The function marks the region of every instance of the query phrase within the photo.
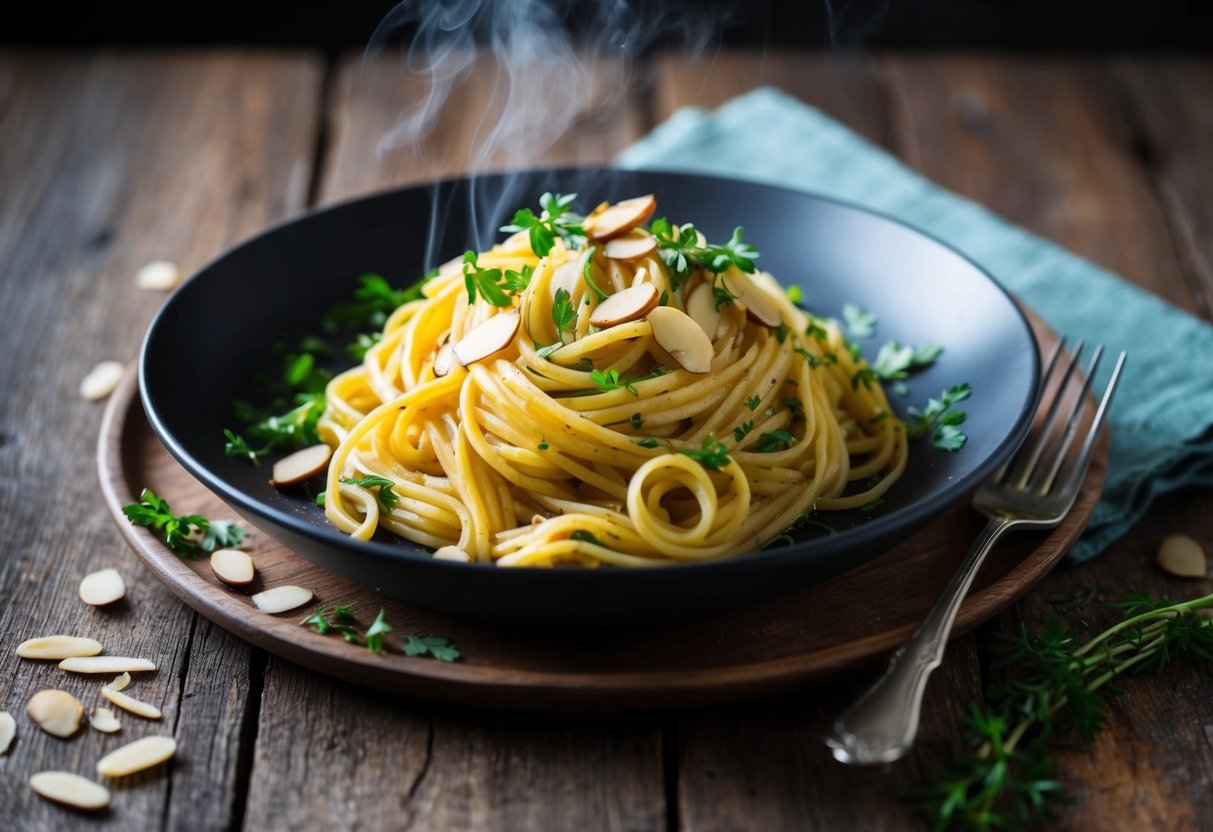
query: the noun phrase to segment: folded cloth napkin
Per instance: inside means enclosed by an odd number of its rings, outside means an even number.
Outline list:
[[[983,207],[940,188],[825,115],[774,89],[762,88],[735,99],[711,113],[695,108],[682,109],[616,159],[620,167],[677,169],[727,175],[803,189],[869,207],[898,218],[947,242],[979,263],[1003,285],[1035,309],[1055,331],[1130,354],[1109,418],[1112,430],[1112,450],[1105,491],[1082,538],[1068,553],[1071,564],[1087,560],[1102,551],[1135,523],[1157,497],[1184,486],[1213,486],[1213,327],[1051,243],[1014,226]]]

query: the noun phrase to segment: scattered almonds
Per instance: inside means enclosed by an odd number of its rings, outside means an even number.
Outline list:
[[[634,230],[626,235],[618,237],[609,241],[604,249],[605,256],[609,259],[623,261],[634,261],[646,256],[655,251],[657,246],[655,238],[651,235],[638,230]]]
[[[122,363],[115,361],[101,361],[81,381],[79,389],[80,394],[85,400],[94,401],[106,398],[115,390],[122,379],[126,369]]]
[[[108,708],[102,707],[96,707],[90,718],[90,723],[93,728],[104,733],[113,733],[121,730],[121,725],[118,721],[113,711]]]
[[[627,322],[640,319],[657,306],[659,295],[657,287],[650,283],[645,283],[622,290],[612,295],[596,307],[591,314],[589,321],[591,325],[603,328],[608,328]]]
[[[332,449],[326,444],[321,443],[299,450],[274,463],[270,485],[278,487],[294,485],[308,480],[324,472],[332,455]]]
[[[158,291],[167,292],[177,287],[181,281],[180,273],[176,264],[166,261],[153,261],[141,268],[136,274],[135,281],[138,288],[150,291]]]
[[[313,592],[309,589],[292,585],[285,585],[272,588],[253,595],[251,599],[258,609],[266,613],[275,614],[291,610],[310,602],[313,597]]]
[[[127,671],[153,671],[157,669],[154,663],[145,659],[128,657],[112,656],[93,656],[91,657],[75,657],[66,659],[60,662],[59,668],[67,671],[82,673],[117,673]]]
[[[1207,576],[1207,559],[1202,547],[1197,541],[1187,535],[1173,534],[1164,539],[1157,553],[1157,560],[1160,567],[1172,575],[1183,577],[1202,578]]]
[[[14,719],[10,713],[0,711],[0,756],[7,753],[16,735],[16,724]]]
[[[653,335],[658,344],[669,353],[674,360],[685,369],[694,373],[705,373],[710,370],[714,354],[711,342],[706,334],[694,320],[680,310],[670,307],[656,307],[648,313],[648,319],[652,325]]]
[[[432,557],[436,560],[443,560],[459,562],[471,562],[471,558],[467,552],[456,546],[448,545],[439,548],[435,550]]]
[[[62,660],[68,658],[94,656],[102,652],[102,645],[93,639],[59,635],[27,640],[18,645],[16,652],[19,657],[30,659]]]
[[[131,678],[129,672],[124,672],[115,678],[107,687],[112,690],[117,691],[123,690],[131,683]]]
[[[589,237],[595,241],[604,241],[621,235],[642,224],[651,217],[655,210],[657,202],[652,194],[622,201],[604,208],[600,206],[585,219],[583,226]]]
[[[122,777],[152,767],[172,757],[176,750],[176,741],[170,736],[148,736],[121,747],[100,759],[97,764],[97,770],[100,775],[111,777]]]
[[[47,733],[63,738],[70,737],[79,729],[84,712],[82,704],[71,694],[61,690],[41,690],[33,695],[27,705],[27,715]]]
[[[712,283],[704,282],[699,284],[687,294],[685,300],[686,312],[700,327],[710,340],[714,339],[719,327],[721,316],[715,305],[715,298]]]
[[[90,810],[101,809],[108,805],[111,795],[106,788],[84,777],[66,771],[43,771],[31,776],[29,782],[34,791],[42,797],[80,809]]]
[[[161,711],[152,705],[133,698],[124,693],[107,686],[101,689],[102,695],[112,703],[125,710],[148,719],[160,719],[162,715]]]
[[[433,362],[433,371],[436,377],[442,378],[448,375],[454,363],[453,347],[448,341],[438,349]]]
[[[725,289],[745,305],[748,317],[755,322],[771,328],[778,327],[782,322],[781,312],[776,302],[764,291],[748,277],[741,275],[729,275],[721,278]]]
[[[219,549],[212,553],[210,560],[210,565],[213,572],[218,579],[227,584],[234,586],[241,586],[250,584],[255,576],[255,568],[252,558],[245,552],[233,549]]]
[[[87,604],[94,606],[103,606],[114,602],[124,597],[126,589],[124,581],[116,569],[108,568],[87,575],[80,583],[79,592],[80,599]]]
[[[466,366],[490,356],[511,344],[520,326],[520,317],[518,311],[510,311],[495,315],[466,334],[454,347],[454,355],[460,364]]]

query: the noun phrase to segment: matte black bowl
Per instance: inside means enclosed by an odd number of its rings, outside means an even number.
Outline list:
[[[255,525],[297,552],[334,571],[402,600],[437,609],[490,617],[610,617],[722,607],[798,588],[848,569],[890,548],[967,494],[1009,456],[1028,428],[1035,404],[1039,358],[1029,326],[1008,295],[980,268],[947,246],[897,221],[850,205],[791,190],[698,175],[601,169],[563,169],[455,180],[389,192],[320,210],[277,226],[219,257],[182,286],[159,313],[146,338],[139,366],[143,403],[159,439],[190,472]],[[814,531],[796,543],[715,562],[632,570],[605,568],[508,569],[432,560],[424,550],[399,539],[352,540],[329,525],[322,512],[301,490],[277,491],[267,484],[269,470],[224,456],[224,427],[238,428],[232,414],[232,399],[256,397],[252,379],[274,367],[273,347],[318,331],[322,310],[349,298],[357,276],[372,270],[403,286],[436,263],[502,236],[495,233],[516,207],[535,204],[544,190],[581,193],[580,211],[598,202],[653,192],[661,215],[694,223],[712,239],[726,238],[739,223],[761,253],[760,265],[786,285],[801,284],[805,301],[816,313],[836,316],[845,302],[854,302],[880,316],[876,336],[859,340],[869,359],[888,338],[915,345],[939,343],[945,350],[933,366],[909,380],[909,396],[891,398],[900,411],[962,381],[972,384],[973,396],[965,404],[967,444],[956,454],[934,450],[926,440],[913,443],[907,472],[876,512],[831,515],[836,534]]]

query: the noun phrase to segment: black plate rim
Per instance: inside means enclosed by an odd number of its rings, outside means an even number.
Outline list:
[[[192,456],[162,421],[147,381],[147,354],[161,322],[182,292],[174,291],[154,317],[141,344],[138,367],[140,400],[156,436],[187,471],[241,514],[254,516],[321,544],[336,546],[376,562],[422,568],[456,574],[473,568],[501,583],[516,582],[644,582],[646,577],[676,575],[703,577],[740,570],[779,569],[782,565],[808,557],[824,559],[862,548],[877,539],[917,530],[924,515],[933,517],[965,497],[1007,460],[1026,436],[1039,401],[1040,360],[1039,347],[1028,320],[1010,292],[983,265],[938,236],[890,214],[850,201],[807,190],[760,181],[668,168],[623,168],[612,166],[559,166],[515,169],[447,177],[373,191],[312,208],[280,220],[217,254],[194,272],[182,289],[225,259],[289,226],[356,204],[389,198],[403,191],[432,189],[495,176],[591,176],[615,173],[684,178],[730,185],[755,186],[832,204],[885,220],[932,242],[968,264],[1006,299],[1032,350],[1030,395],[1003,441],[959,481],[942,487],[938,493],[884,514],[862,527],[847,529],[838,534],[709,561],[662,564],[640,568],[607,570],[573,567],[550,569],[499,569],[487,564],[434,560],[427,551],[408,541],[388,542],[354,540],[333,527],[322,527],[279,511],[231,486]]]

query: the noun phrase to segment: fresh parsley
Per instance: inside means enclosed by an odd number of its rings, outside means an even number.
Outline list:
[[[245,533],[243,529],[231,521],[211,521],[203,515],[174,515],[167,501],[159,497],[147,487],[140,493],[140,502],[126,505],[121,511],[133,525],[147,527],[160,534],[170,549],[180,556],[191,557],[203,552],[209,553],[219,548],[232,548],[240,545]]]
[[[761,397],[757,394],[746,399],[745,406],[751,411],[756,411],[761,402]]]
[[[774,431],[761,433],[755,445],[757,452],[773,452],[788,449],[795,441],[795,437],[789,432],[783,429],[779,429]]]
[[[901,345],[895,340],[884,343],[871,366],[877,377],[886,380],[898,380],[906,378],[910,372],[931,365],[942,351],[942,347],[935,345],[928,345],[917,348],[907,345]]]
[[[626,389],[636,397],[640,395],[632,383],[621,379],[618,371],[614,368],[604,371],[595,369],[590,372],[590,381],[598,387],[601,392],[608,392],[619,389]]]
[[[754,429],[754,422],[751,420],[742,423],[733,429],[734,438],[737,443],[741,443]]]
[[[340,482],[368,489],[377,488],[377,498],[380,505],[385,511],[390,511],[398,504],[399,496],[392,490],[396,483],[389,478],[377,475],[370,475],[361,477],[341,477]]]
[[[875,329],[878,319],[876,315],[853,303],[845,303],[842,309],[843,322],[849,334],[853,337],[862,338],[870,337],[875,334]]]
[[[577,312],[575,306],[572,302],[570,292],[563,288],[558,288],[555,294],[551,314],[553,321],[556,326],[558,333],[562,333],[575,325],[577,318]]]
[[[700,449],[684,449],[679,452],[697,461],[709,469],[718,471],[730,464],[732,460],[728,453],[728,448],[717,440],[714,435],[709,434],[703,441]]]
[[[660,446],[660,441],[653,437],[645,437],[645,438],[638,440],[636,444],[647,449],[654,449]]]
[[[554,246],[557,237],[561,238],[570,249],[579,248],[586,236],[582,223],[584,218],[572,212],[569,208],[576,199],[576,194],[560,194],[544,193],[540,199],[541,212],[538,216],[529,208],[518,209],[515,214],[511,224],[504,226],[499,230],[509,233],[527,231],[532,250],[539,258],[548,255]]]
[[[632,414],[629,421],[634,429],[639,430],[642,428],[645,420],[642,414],[638,412]]]
[[[453,662],[462,657],[461,652],[445,637],[426,634],[411,634],[403,637],[403,651],[406,656],[421,657],[427,656],[443,662]]]
[[[967,440],[967,436],[957,427],[966,420],[966,412],[953,409],[956,404],[969,398],[971,394],[971,386],[966,383],[947,388],[938,399],[930,398],[925,408],[921,410],[911,407],[907,409],[908,421],[908,435],[912,440],[928,434],[932,436],[932,443],[937,449],[953,452],[961,449]]]
[[[478,293],[488,303],[497,307],[508,307],[512,305],[512,297],[507,291],[508,286],[501,269],[493,268],[483,268],[479,266],[477,252],[468,249],[463,256],[463,270],[465,286],[468,296],[468,304],[474,304]]]
[[[756,248],[742,240],[744,230],[740,227],[735,228],[729,241],[720,245],[700,244],[698,231],[690,224],[674,226],[662,217],[651,222],[650,231],[656,239],[661,257],[677,279],[671,281],[676,292],[692,271],[704,270],[719,274],[733,266],[745,273],[755,272],[754,260],[760,256]]]
[[[333,332],[343,329],[368,328],[381,328],[391,313],[405,303],[424,298],[423,286],[439,274],[435,268],[409,287],[394,289],[381,275],[370,273],[361,276],[352,301],[332,307],[323,317],[323,324],[326,331]]]
[[[365,633],[363,638],[366,647],[372,652],[376,654],[381,654],[384,649],[384,635],[391,632],[392,628],[386,623],[385,616],[385,612],[382,607],[375,619]]]
[[[582,542],[586,542],[601,546],[603,545],[599,539],[592,533],[584,530],[575,530],[570,534],[569,539]]]

